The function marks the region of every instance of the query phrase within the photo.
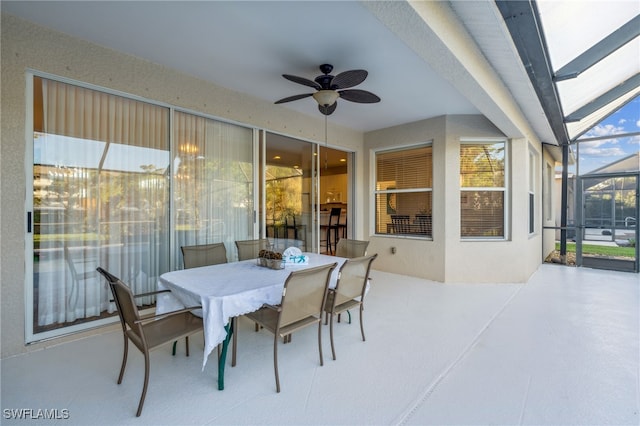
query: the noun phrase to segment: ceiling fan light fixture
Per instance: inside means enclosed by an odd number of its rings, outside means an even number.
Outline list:
[[[339,96],[338,92],[331,90],[318,90],[317,92],[313,93],[313,97],[320,106],[325,106],[325,107],[333,105],[335,103]]]

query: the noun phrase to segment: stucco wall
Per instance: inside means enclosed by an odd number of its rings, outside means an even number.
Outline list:
[[[366,232],[370,243],[367,253],[379,253],[375,263],[376,268],[390,272],[426,278],[438,281],[445,281],[445,206],[443,202],[446,190],[446,166],[444,161],[446,146],[445,132],[447,119],[443,116],[409,124],[366,133],[365,137],[366,175],[370,177],[373,172],[376,150],[428,142],[433,142],[433,203],[432,207],[433,221],[433,241],[412,238],[375,235],[374,212],[372,208],[368,208],[369,215],[365,217]],[[375,182],[368,180],[368,193],[373,194]],[[396,254],[391,254],[391,247],[396,247]],[[366,202],[373,203],[373,196]]]
[[[541,263],[541,225],[538,220],[535,234],[528,235],[528,180],[527,165],[530,143],[524,139],[509,140],[510,159],[508,175],[509,183],[509,238],[504,241],[472,241],[460,239],[459,145],[461,139],[506,138],[485,116],[462,116],[446,116],[377,131],[365,134],[365,154],[369,156],[368,167],[372,167],[375,149],[433,141],[433,241],[428,241],[410,238],[374,235],[373,217],[369,214],[367,225],[371,240],[369,252],[378,252],[376,266],[382,270],[445,282],[525,282]],[[396,254],[391,253],[390,247],[396,247]],[[542,207],[536,206],[538,214]]]
[[[354,168],[355,173],[354,238],[371,240],[369,251],[380,253],[373,268],[445,282],[524,282],[540,263],[540,235],[528,236],[526,221],[527,213],[526,182],[527,141],[519,138],[512,143],[511,217],[512,237],[510,241],[492,242],[462,242],[459,238],[459,141],[461,137],[504,137],[502,133],[483,116],[444,116],[366,134],[331,125],[331,146],[357,152]],[[26,224],[25,214],[26,180],[31,164],[25,164],[25,153],[30,144],[30,129],[26,129],[27,115],[26,72],[31,70],[133,95],[256,128],[260,128],[306,140],[322,142],[325,136],[322,117],[311,117],[296,113],[287,108],[219,87],[161,66],[76,39],[3,14],[2,18],[1,75],[2,83],[0,165],[0,209],[1,249],[0,279],[1,289],[2,358],[103,331],[104,328],[28,346],[24,345],[24,310],[26,274],[25,234]],[[411,144],[433,141],[433,241],[372,235],[373,228],[370,202],[372,187],[370,174],[373,149]],[[390,247],[397,247],[396,255],[391,254]]]
[[[26,72],[32,70],[145,98],[153,101],[188,109],[215,117],[308,140],[322,142],[324,138],[324,122],[321,116],[315,118],[296,113],[287,108],[219,87],[161,66],[40,27],[6,14],[2,14],[1,77],[2,84],[0,166],[1,173],[0,192],[1,261],[0,270],[1,298],[2,358],[104,330],[92,331],[28,346],[24,346],[25,290],[25,234],[26,226],[25,207],[27,170],[32,166],[25,163],[25,150],[30,144],[29,129],[25,129],[27,105],[26,100]],[[363,133],[336,126],[331,126],[332,146],[354,151],[362,150]],[[357,158],[355,166],[357,188],[363,179],[362,158]],[[356,229],[355,235],[362,235],[361,229]],[[361,203],[364,195],[357,194]]]

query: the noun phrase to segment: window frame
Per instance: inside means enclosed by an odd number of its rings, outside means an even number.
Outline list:
[[[547,223],[553,221],[553,206],[552,201],[554,178],[554,169],[553,165],[549,162],[545,160],[545,170],[543,186],[544,187],[543,194],[544,221]]]
[[[27,146],[25,152],[26,188],[24,208],[27,215],[35,216],[33,174],[34,160],[34,79],[40,78],[97,92],[167,109],[169,115],[168,146],[170,161],[168,168],[171,172],[168,174],[169,184],[169,219],[168,228],[169,250],[175,253],[177,240],[175,236],[176,225],[175,220],[174,187],[174,164],[173,159],[178,150],[174,135],[174,117],[176,112],[193,115],[208,120],[249,130],[252,132],[253,172],[253,193],[254,217],[258,199],[257,189],[262,183],[258,180],[256,152],[257,148],[256,127],[192,110],[178,107],[163,102],[108,88],[31,69],[25,71],[25,92],[27,109],[25,125],[25,142]],[[25,265],[24,314],[24,333],[25,343],[29,344],[76,333],[119,322],[117,315],[111,315],[105,318],[83,320],[78,323],[59,323],[63,326],[43,331],[34,330],[34,299],[37,295],[34,286],[34,261],[27,261]],[[33,258],[34,248],[34,228],[24,233],[25,245],[25,259]],[[170,271],[176,269],[176,262],[173,255],[169,258]],[[149,309],[144,306],[143,314],[152,312],[153,308]],[[256,225],[252,224],[251,231],[255,234]]]
[[[459,198],[460,230],[459,234],[460,240],[464,242],[475,241],[508,241],[510,238],[510,218],[509,213],[511,184],[510,179],[511,150],[510,141],[506,138],[461,138],[459,142],[458,157],[458,165],[462,165],[460,150],[463,145],[486,145],[503,144],[504,148],[504,179],[503,186],[499,187],[462,187],[461,166],[458,172],[459,184]],[[464,192],[475,192],[473,191],[496,192],[503,192],[503,236],[462,236],[462,205],[461,200]]]
[[[535,235],[537,226],[536,215],[537,194],[538,158],[538,153],[530,143],[528,149],[528,201],[527,205],[528,213],[528,235],[531,236]]]
[[[385,147],[372,150],[371,161],[371,184],[373,197],[370,200],[370,225],[370,233],[375,236],[426,240],[433,241],[433,229],[429,235],[411,234],[379,233],[378,228],[377,200],[379,195],[392,194],[428,193],[431,194],[431,207],[430,205],[431,222],[433,225],[433,139],[429,141],[391,147]],[[419,187],[406,189],[391,189],[377,190],[378,155],[383,154],[403,152],[426,147],[430,147],[432,156],[431,173],[431,187]]]

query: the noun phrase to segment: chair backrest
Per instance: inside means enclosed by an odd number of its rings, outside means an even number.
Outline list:
[[[338,305],[347,301],[352,300],[357,297],[364,299],[366,287],[372,262],[377,258],[377,254],[355,258],[346,260],[340,269],[339,276],[335,289],[336,295],[333,302]]]
[[[339,225],[342,208],[338,207],[334,207],[330,209],[329,223],[328,221],[329,226],[334,226]]]
[[[351,258],[361,257],[366,255],[366,251],[369,244],[369,241],[356,240],[352,239],[342,238],[337,242],[336,252],[336,256],[340,257]]]
[[[297,226],[295,214],[288,214],[287,216],[286,214],[284,218],[285,222],[285,226],[288,227],[295,227]]]
[[[415,222],[418,226],[420,234],[428,235],[432,235],[432,218],[430,214],[415,214]]]
[[[99,266],[97,270],[107,280],[113,295],[124,333],[127,334],[127,327],[138,337],[139,341],[133,341],[136,345],[141,344],[146,347],[146,343],[141,325],[135,322],[141,318],[131,289],[117,277],[111,274]]]
[[[184,266],[185,269],[218,264],[223,263],[227,263],[226,250],[224,243],[216,243],[212,244],[187,246],[182,246],[181,248],[183,256]]]
[[[71,272],[74,281],[85,279],[90,276],[97,276],[95,269],[98,263],[98,248],[71,248],[65,245],[64,248],[64,257]]]
[[[395,233],[401,234],[409,232],[410,216],[408,215],[395,214],[390,216],[391,218]]]
[[[314,316],[320,318],[324,305],[332,271],[337,267],[336,263],[291,272],[284,284],[279,323],[279,327],[283,327],[310,316]]]
[[[243,260],[256,259],[261,249],[270,250],[270,244],[268,239],[255,239],[253,240],[236,240],[235,243],[237,248],[238,256],[238,260]]]

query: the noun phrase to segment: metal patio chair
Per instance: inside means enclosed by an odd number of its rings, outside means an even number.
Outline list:
[[[325,265],[291,272],[284,284],[281,302],[277,306],[265,305],[257,311],[246,314],[248,318],[256,322],[274,334],[274,368],[277,393],[280,392],[280,383],[278,369],[278,338],[288,339],[292,333],[309,326],[317,324],[318,328],[318,347],[321,366],[323,363],[321,333],[321,319],[331,275],[338,263]]]
[[[365,336],[363,324],[363,318],[364,300],[371,264],[377,258],[377,254],[372,255],[349,259],[341,266],[338,280],[334,289],[328,289],[327,299],[324,306],[325,313],[329,315],[330,336],[333,359],[336,359],[334,344],[333,321],[333,316],[358,306],[359,307],[360,327],[363,341],[365,341]]]
[[[366,250],[369,244],[369,241],[349,239],[345,238],[341,238],[338,242],[336,248],[336,256],[341,257],[350,258],[361,257],[366,255]]]
[[[166,291],[157,291],[134,296],[130,288],[119,279],[100,267],[96,270],[105,277],[112,291],[122,327],[124,340],[124,346],[123,359],[117,384],[121,384],[125,370],[128,353],[128,345],[129,339],[144,356],[145,369],[144,384],[136,415],[137,417],[141,415],[149,381],[150,352],[159,347],[174,342],[183,337],[187,337],[203,329],[203,323],[202,319],[192,314],[190,310],[202,308],[198,306],[190,307],[164,314],[141,317],[135,302],[135,297],[148,296]],[[189,355],[187,344],[187,356]]]

